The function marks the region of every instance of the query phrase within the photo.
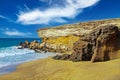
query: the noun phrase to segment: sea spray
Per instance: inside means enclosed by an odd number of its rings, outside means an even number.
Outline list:
[[[17,49],[17,47],[15,46],[10,47],[0,48],[0,68],[6,66],[10,65],[17,64],[29,61],[43,58],[47,58],[49,56],[56,55],[53,53],[48,52],[44,53],[35,53],[35,51],[34,50],[26,49]]]

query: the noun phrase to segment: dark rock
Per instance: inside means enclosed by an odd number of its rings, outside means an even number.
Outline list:
[[[90,60],[93,52],[92,51],[92,47],[93,45],[87,42],[83,41],[77,41],[75,45],[74,43],[73,51],[74,49],[74,53],[72,55],[71,53],[70,60],[71,60],[75,62],[78,61],[86,61]]]
[[[23,49],[23,47],[22,46],[18,46],[17,49]]]
[[[69,59],[70,55],[68,54],[63,54],[61,58],[61,60],[65,60]]]
[[[92,62],[101,61],[106,61],[111,59],[112,55],[109,54],[113,54],[114,56],[114,52],[112,52],[118,49],[119,51],[120,47],[120,46],[118,47],[117,47],[120,40],[120,33],[118,27],[114,25],[105,25],[107,26],[103,26],[98,28],[94,30],[91,33],[84,36],[79,40],[75,43],[74,44],[73,50],[74,50],[72,54],[68,57],[66,58],[68,59],[75,62],[80,61],[89,61],[91,60]],[[66,59],[65,55],[62,56],[63,55],[57,56],[54,58],[61,59],[63,56],[63,60],[65,56],[65,60]]]
[[[63,55],[57,55],[53,57],[53,59],[60,60],[62,56]]]
[[[22,42],[18,45],[22,47],[19,49],[25,48],[29,48],[35,50],[35,49],[39,49],[39,43],[35,40],[29,43],[28,41],[25,41],[23,44]]]
[[[65,60],[69,59],[70,55],[68,54],[64,54],[62,55],[57,55],[53,57],[53,59],[60,60]]]
[[[39,53],[43,52],[39,49],[35,49],[34,51],[38,53]]]

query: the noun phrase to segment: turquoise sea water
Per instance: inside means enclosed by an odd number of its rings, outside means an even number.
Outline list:
[[[48,53],[50,52],[44,53],[36,53],[32,50],[28,49],[17,49],[17,45],[21,42],[23,42],[27,40],[30,41],[36,40],[40,42],[40,39],[0,39],[0,69],[1,69],[7,66],[10,66],[18,64],[25,62],[27,62],[33,60],[44,58],[48,58],[46,57],[56,55],[53,53]]]

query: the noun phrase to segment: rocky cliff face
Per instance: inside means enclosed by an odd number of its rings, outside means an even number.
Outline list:
[[[119,41],[120,41],[119,37],[120,33],[120,19],[112,19],[110,20],[105,20],[89,22],[78,23],[76,24],[67,25],[56,27],[50,28],[40,29],[37,31],[40,38],[41,36],[42,40],[42,43],[38,43],[34,42],[28,44],[31,49],[33,48],[38,51],[39,50],[53,52],[67,53],[68,54],[58,55],[52,58],[57,59],[64,60],[79,61],[86,61],[91,60],[92,62],[99,61],[104,61],[112,59],[117,58],[117,54],[115,54],[115,52],[120,50]]]
[[[50,28],[39,29],[37,32],[38,32],[38,36],[42,38],[46,38],[44,37],[48,38],[51,37],[49,38],[54,37],[58,37],[65,36],[74,35],[83,36],[90,33],[92,30],[93,32],[93,29],[100,27],[98,26],[103,26],[108,24],[111,25],[109,24],[115,25],[119,27],[120,25],[120,18],[116,19],[101,20],[88,22],[84,22],[80,23],[72,24],[60,26],[58,26]]]
[[[49,38],[43,38],[43,40],[41,44],[41,46],[42,50],[47,51],[54,52],[58,52],[63,53],[71,51],[73,47],[73,43],[74,43],[79,40],[79,37],[78,36],[70,35],[68,36],[55,37]]]
[[[111,59],[118,58],[117,56],[119,55],[117,52],[117,54],[114,52],[120,50],[120,42],[119,44],[120,38],[120,32],[117,26],[113,25],[105,25],[107,26],[102,26],[97,29],[93,30],[91,33],[84,36],[80,39],[74,43],[73,50],[75,51],[70,55],[58,55],[52,58],[56,59],[60,59],[65,60],[63,59],[67,60],[65,59],[71,60],[76,62],[77,61],[89,61],[91,60],[92,62],[101,61],[106,61]]]
[[[83,60],[81,61],[91,60],[92,62],[99,61],[104,61],[109,60],[114,58],[114,55],[117,55],[113,53],[115,52],[115,51],[120,49],[118,46],[119,46],[119,42],[118,42],[120,38],[120,33],[117,26],[111,25],[105,25],[107,26],[103,26],[95,30],[89,34],[83,37],[81,40],[77,41],[74,45],[74,51],[70,58],[70,60],[76,61]]]
[[[80,40],[78,39],[80,38],[87,35],[88,34],[89,34],[94,30],[100,27],[101,26],[107,25],[107,24],[111,25],[109,24],[115,25],[119,27],[120,25],[120,20],[118,17],[118,19],[102,20],[98,21],[86,22],[74,24],[67,25],[61,26],[50,28],[39,29],[38,31],[37,31],[40,38],[42,38],[41,48],[46,51],[59,52],[68,52],[73,51],[73,45],[76,41]]]

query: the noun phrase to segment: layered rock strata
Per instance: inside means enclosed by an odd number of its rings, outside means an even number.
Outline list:
[[[89,61],[91,60],[92,62],[101,61],[105,61],[115,58],[115,55],[118,55],[114,53],[116,51],[120,49],[119,46],[119,42],[117,41],[120,41],[120,33],[117,26],[113,25],[107,25],[105,26],[99,27],[99,28],[94,30],[89,34],[85,35],[85,36],[80,38],[75,44],[74,42],[74,46],[73,48],[74,52],[70,55],[58,55],[52,58],[57,59],[62,59],[63,61],[63,57],[66,61],[66,58],[69,60],[77,62],[75,61]]]
[[[42,38],[42,42],[40,43],[39,43],[35,41],[31,42],[32,43],[27,42],[21,43],[22,48],[28,48],[33,49],[37,52],[45,51],[46,52],[50,52],[65,53],[63,54],[57,55],[53,57],[53,59],[62,60],[70,60],[75,62],[80,61],[89,61],[91,60],[92,62],[99,61],[106,61],[112,59],[117,58],[117,53],[115,53],[115,52],[120,50],[119,43],[120,40],[119,39],[120,21],[119,17],[118,19],[103,20],[87,22],[80,23],[67,25],[55,27],[49,28],[39,29],[37,32],[40,38]]]
[[[45,37],[42,41],[41,46],[42,50],[52,52],[58,52],[63,53],[72,51],[73,46],[73,42],[74,43],[79,40],[79,36],[70,35],[68,36],[54,37],[50,38],[46,38],[45,40]]]
[[[89,34],[101,26],[108,25],[108,24],[111,25],[115,25],[119,27],[120,29],[120,19],[118,18],[114,19],[102,20],[97,21],[85,22],[73,24],[66,25],[53,27],[51,28],[45,28],[37,30],[38,35],[41,39],[42,38],[41,48],[45,51],[56,52],[64,53],[68,53],[71,54],[73,50],[73,45],[77,40],[78,42],[79,38],[83,37]]]

